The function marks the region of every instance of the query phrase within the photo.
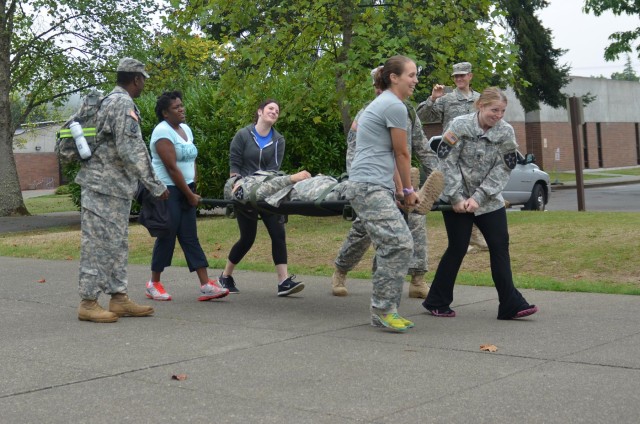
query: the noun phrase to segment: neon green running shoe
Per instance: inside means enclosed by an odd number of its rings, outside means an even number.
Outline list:
[[[414,323],[413,322],[402,317],[398,315],[398,318],[404,323],[407,328],[412,328],[414,327]]]
[[[399,332],[403,332],[410,328],[405,322],[411,322],[402,318],[396,313],[390,313],[388,314],[379,315],[377,314],[372,314],[371,319],[371,325],[377,327],[382,327],[387,328],[391,330]]]

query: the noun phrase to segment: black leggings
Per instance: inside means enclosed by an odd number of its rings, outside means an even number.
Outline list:
[[[259,214],[271,238],[272,256],[275,265],[287,264],[287,257],[286,236],[283,216],[274,214],[251,211],[253,212],[237,211],[237,221],[240,232],[240,239],[235,243],[230,252],[228,258],[231,263],[238,264],[253,246],[257,234],[258,214]]]
[[[425,305],[435,309],[449,306],[453,300],[453,291],[456,278],[469,244],[473,224],[475,223],[485,238],[489,249],[491,273],[499,298],[498,319],[512,318],[527,302],[513,284],[509,250],[509,238],[505,207],[498,210],[477,216],[470,213],[458,213],[451,211],[443,212],[443,216],[448,238],[448,246],[439,263]]]

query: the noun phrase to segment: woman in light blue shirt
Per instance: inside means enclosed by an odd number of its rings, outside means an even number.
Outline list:
[[[201,285],[198,301],[204,301],[224,297],[230,292],[226,289],[219,286],[216,280],[209,279],[207,271],[208,263],[198,239],[196,220],[196,207],[200,200],[200,196],[194,192],[196,172],[195,161],[199,152],[193,142],[193,133],[185,122],[185,110],[180,91],[164,92],[157,100],[155,111],[159,122],[152,134],[150,146],[153,168],[158,177],[168,188],[170,195],[167,201],[170,214],[170,234],[165,237],[158,237],[154,246],[151,267],[151,279],[147,282],[145,294],[148,298],[167,301],[171,299],[160,280],[161,274],[167,266],[171,265],[175,244],[177,238],[184,253],[190,272],[196,271]]]

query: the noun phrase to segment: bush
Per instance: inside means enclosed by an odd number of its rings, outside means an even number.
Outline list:
[[[54,194],[59,195],[69,195],[70,193],[70,188],[67,186],[69,185],[61,185],[57,187],[54,193]]]

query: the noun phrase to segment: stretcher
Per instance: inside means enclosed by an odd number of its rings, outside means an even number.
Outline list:
[[[247,211],[254,210],[282,215],[297,215],[323,217],[328,216],[341,216],[346,220],[351,221],[355,219],[355,213],[351,207],[350,202],[346,200],[330,201],[316,201],[312,202],[298,201],[288,201],[282,202],[277,208],[264,201],[250,202],[241,202],[236,200],[216,199],[212,199],[202,198],[200,203],[208,206],[226,208],[226,215],[230,216],[237,211]],[[431,211],[442,211],[451,210],[451,205],[440,204],[436,203],[431,209]]]

